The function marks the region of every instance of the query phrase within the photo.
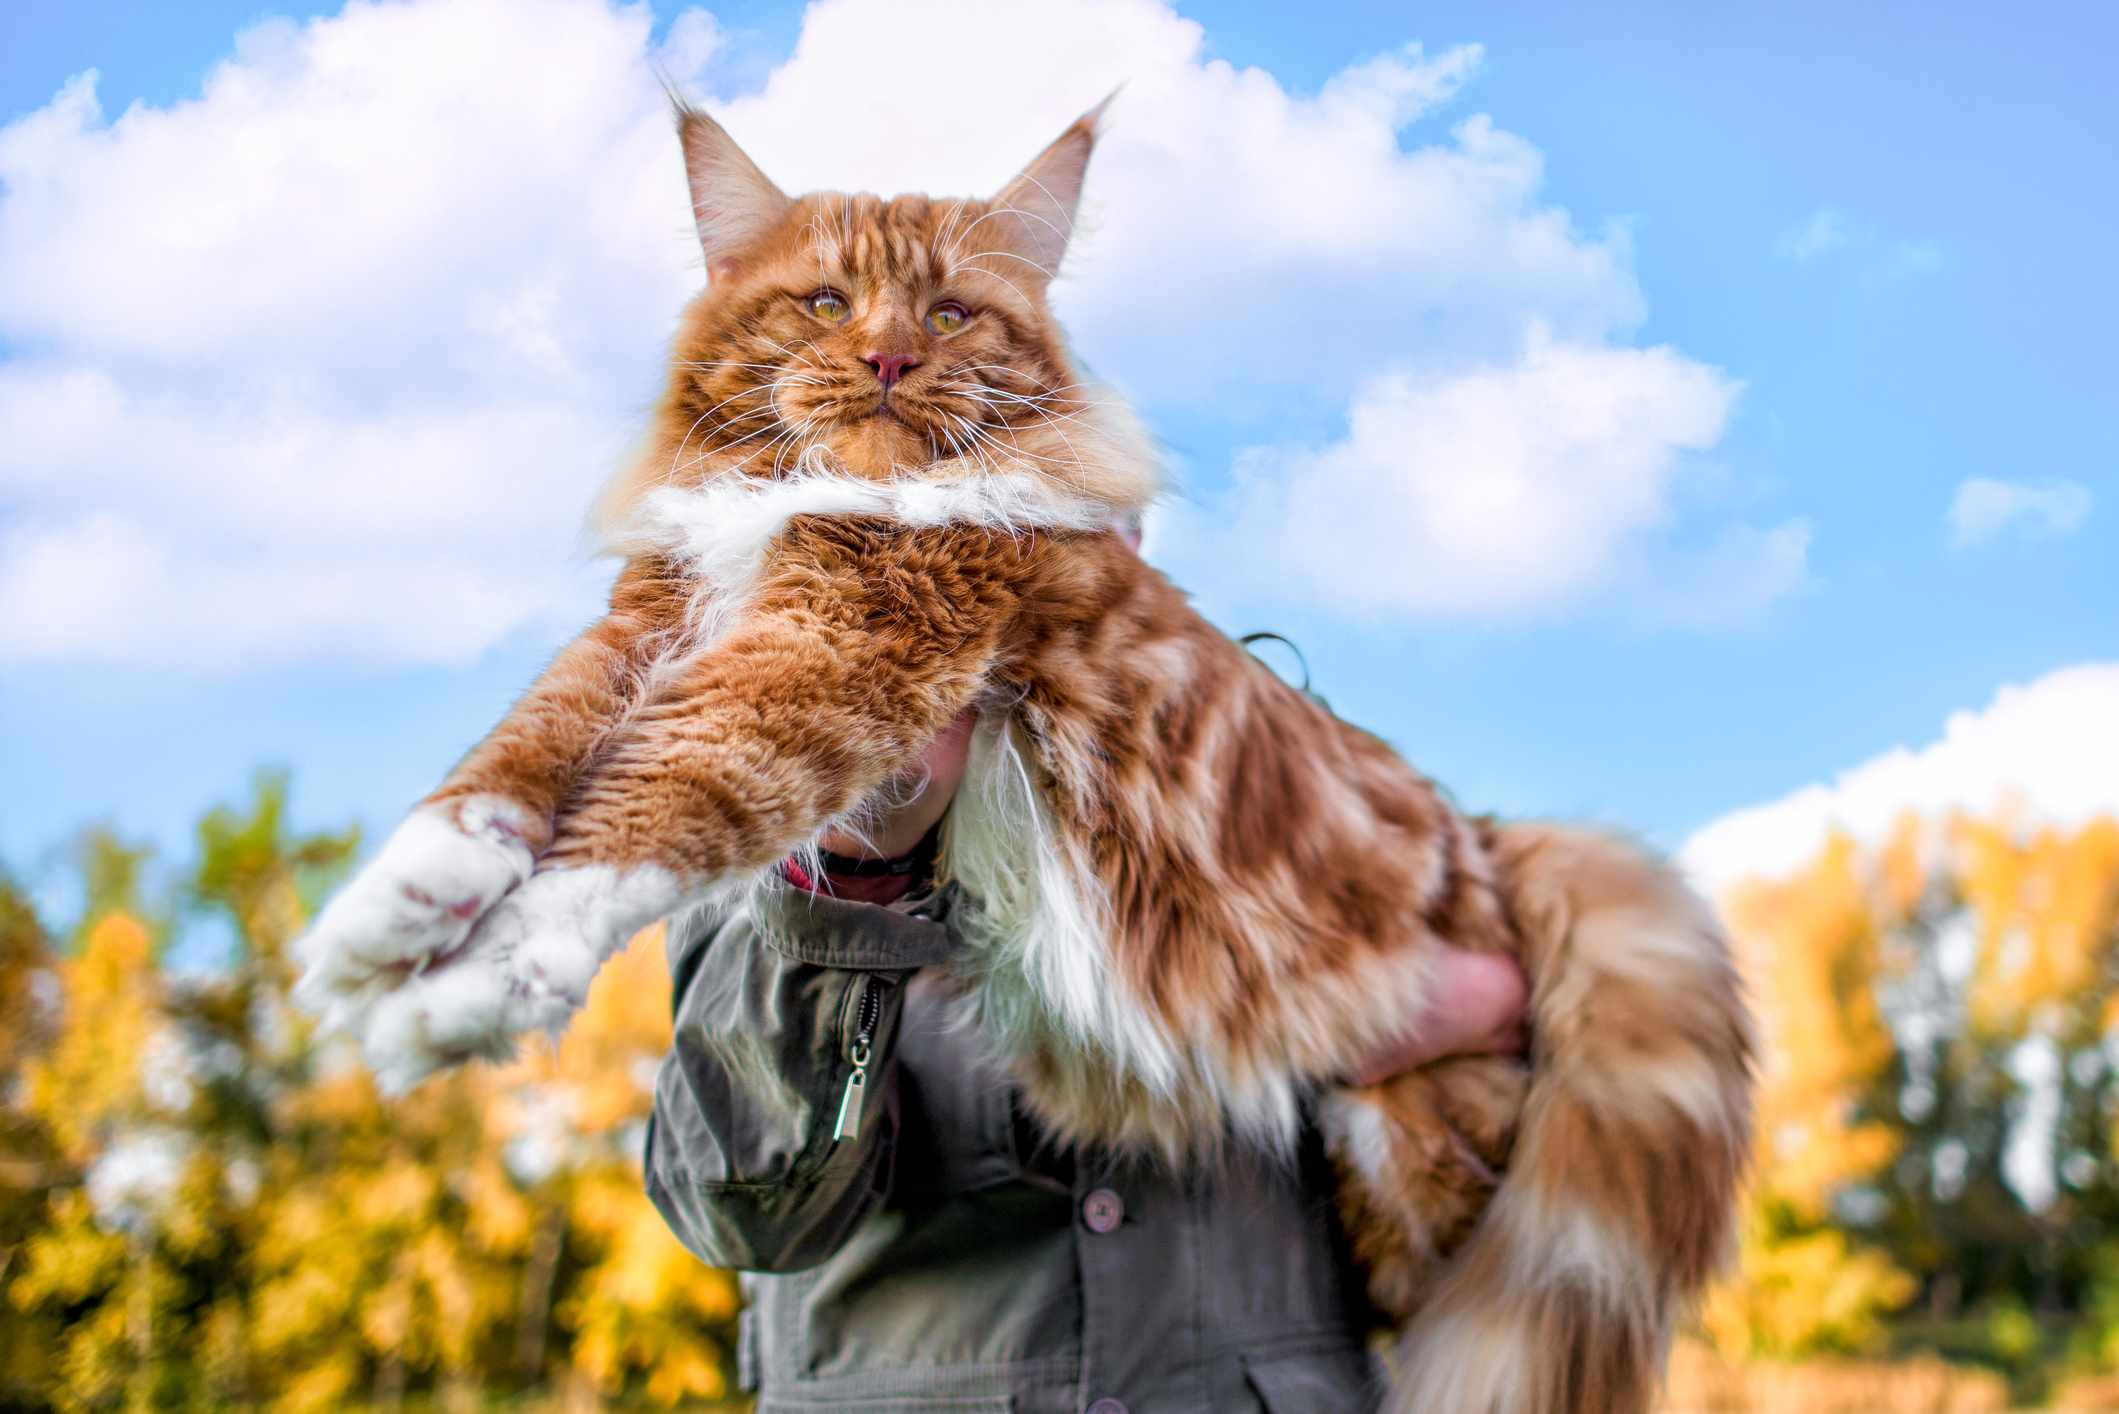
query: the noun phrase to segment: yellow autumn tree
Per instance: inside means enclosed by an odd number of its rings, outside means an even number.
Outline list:
[[[1724,1351],[1756,1355],[1924,1346],[2008,1368],[2026,1393],[2057,1358],[2119,1366],[2119,1171],[2114,1161],[2114,1119],[2119,1116],[2119,826],[2107,818],[2064,829],[2003,812],[1991,818],[1908,819],[1874,847],[1835,837],[1795,876],[1736,887],[1721,902],[1755,992],[1767,1044],[1742,1274],[1714,1293],[1706,1325]]]
[[[1716,1345],[1728,1354],[1790,1356],[1831,1349],[1860,1350],[1877,1342],[1881,1317],[1909,1297],[1913,1283],[1880,1252],[1858,1246],[1833,1223],[1832,1202],[1845,1188],[1880,1171],[1896,1154],[1894,1129],[1862,1113],[1862,1101],[1892,1060],[1893,1044],[1877,1002],[1877,981],[1885,963],[1884,941],[1858,851],[1850,839],[1835,836],[1809,865],[1787,880],[1743,883],[1722,902],[1759,1013],[1763,1060],[1757,1111],[1756,1164],[1744,1226],[1739,1277],[1719,1285],[1705,1307],[1704,1322]]]
[[[1976,925],[1978,947],[1971,998],[1971,1021],[1983,1034],[2007,1040],[2038,1034],[2070,1039],[2089,1039],[2110,1030],[2115,1020],[2109,973],[2112,923],[2119,878],[2119,822],[2103,818],[2073,831],[2046,826],[2024,830],[2005,817],[1988,822],[1959,816],[1948,828],[1957,888]]]
[[[5,1301],[6,1278],[19,1271],[29,1242],[44,1228],[49,1196],[54,1189],[78,1181],[78,1174],[60,1153],[58,1139],[29,1103],[25,1071],[49,1049],[57,1022],[52,1003],[59,988],[53,947],[28,900],[5,878],[0,876],[0,1407],[31,1407],[53,1380],[52,1353],[63,1335],[56,1320],[47,1314],[25,1312]]]
[[[78,955],[55,968],[63,1001],[61,1026],[50,1049],[23,1068],[29,1107],[50,1129],[67,1159],[84,1164],[124,1131],[145,1124],[151,1116],[143,1077],[151,1048],[162,1035],[161,992],[148,926],[130,914],[114,911],[87,928]]]
[[[584,1149],[563,1185],[569,1232],[586,1259],[557,1315],[571,1337],[571,1370],[599,1391],[609,1393],[639,1379],[656,1403],[727,1396],[733,1352],[728,1340],[740,1301],[733,1277],[705,1268],[677,1242],[645,1195],[640,1161],[655,1069],[671,1042],[670,986],[662,927],[644,931],[594,980],[586,1008],[565,1033],[554,1058],[532,1066],[522,1085],[526,1093],[558,1096]]]
[[[28,1334],[57,1340],[55,1356],[26,1370],[23,1403],[87,1410],[121,1406],[338,1409],[435,1392],[556,1391],[666,1403],[719,1397],[727,1388],[735,1287],[678,1249],[643,1194],[637,1153],[653,1067],[668,1043],[668,984],[657,937],[644,937],[605,975],[564,1047],[505,1068],[471,1067],[386,1101],[344,1042],[319,1044],[308,1019],[289,1004],[287,943],[356,842],[350,834],[297,836],[286,827],[284,783],[266,778],[243,809],[214,811],[200,825],[198,858],[159,924],[135,909],[102,908],[81,932],[71,957],[44,960],[55,993],[50,1026],[20,1064],[25,1119],[43,1127],[64,1173],[39,1193],[25,1235],[1,1265],[11,1350]],[[228,920],[234,951],[169,974],[157,939],[205,913]]]
[[[166,1397],[183,1381],[166,1352],[179,1285],[169,1269],[172,1255],[145,1236],[148,1210],[171,1198],[186,1177],[180,1146],[148,1081],[171,1038],[161,1015],[161,990],[149,927],[130,913],[114,910],[86,926],[74,956],[54,965],[60,999],[56,1029],[46,1052],[24,1064],[22,1078],[26,1110],[49,1133],[75,1180],[48,1190],[45,1221],[24,1245],[10,1295],[16,1303],[39,1310],[61,1329],[53,1354],[61,1386],[61,1407],[90,1408],[124,1398],[136,1403]]]

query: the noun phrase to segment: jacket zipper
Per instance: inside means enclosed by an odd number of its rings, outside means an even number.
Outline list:
[[[874,1034],[882,1007],[882,984],[874,977],[865,978],[859,1000],[853,1037],[848,1050],[848,1057],[852,1067],[843,1093],[833,1137],[834,1143],[859,1137]]]

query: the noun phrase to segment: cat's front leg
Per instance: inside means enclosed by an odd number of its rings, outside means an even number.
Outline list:
[[[674,810],[670,780],[619,767],[600,780],[602,806],[564,819],[552,848],[534,874],[477,922],[464,943],[419,972],[406,972],[367,1005],[358,1029],[367,1060],[385,1090],[399,1094],[433,1072],[473,1059],[504,1059],[524,1032],[557,1032],[585,1002],[594,974],[637,932],[690,906],[735,898],[856,801],[808,791],[805,811],[758,809],[761,794],[731,794],[759,783],[720,775],[753,758],[748,750],[693,746],[720,761],[693,763],[721,779],[730,790],[694,788]],[[626,755],[672,760],[666,746],[651,749],[652,731]]]
[[[613,586],[610,612],[569,645],[443,784],[407,817],[375,856],[328,904],[294,947],[304,971],[296,998],[333,1027],[356,1026],[363,1009],[411,974],[463,949],[481,918],[531,875],[534,862],[551,841],[559,806],[624,719],[656,657],[678,647],[691,585],[657,558],[629,562]]]
[[[372,1004],[361,1031],[370,1064],[395,1087],[465,1058],[506,1054],[521,1031],[558,1026],[582,1003],[594,971],[635,931],[688,904],[741,889],[863,801],[959,715],[983,686],[1013,602],[1001,569],[1014,570],[1021,553],[1001,539],[1007,558],[989,571],[971,551],[991,551],[990,538],[936,530],[786,553],[783,578],[766,577],[744,618],[638,709],[578,787],[536,873],[477,926],[464,945],[419,974],[405,976]]]
[[[594,865],[540,870],[479,920],[464,944],[372,1001],[359,1026],[364,1052],[383,1089],[399,1094],[435,1071],[475,1058],[505,1059],[524,1032],[559,1030],[584,1003],[595,972],[637,932],[698,900],[698,893],[668,870],[652,864],[625,869]]]
[[[481,793],[424,803],[403,820],[371,862],[332,898],[294,947],[304,969],[295,997],[334,1029],[344,1024],[377,987],[463,945],[482,916],[531,874],[536,848],[549,832],[549,823],[536,820],[522,803],[499,794]]]

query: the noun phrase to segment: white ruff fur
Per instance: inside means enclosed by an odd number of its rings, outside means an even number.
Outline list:
[[[1303,1095],[1313,1087],[1291,1062],[1236,1069],[1203,1019],[1196,1035],[1175,1028],[1143,1002],[1113,965],[1109,910],[1093,871],[1057,829],[1040,789],[1023,728],[1004,706],[983,711],[973,734],[964,779],[947,819],[940,868],[966,894],[957,917],[969,955],[961,965],[978,983],[967,999],[972,1022],[1004,1062],[1041,1052],[1090,1062],[1093,1075],[1137,1082],[1156,1102],[1166,1102],[1177,1127],[1153,1138],[1173,1158],[1194,1141],[1215,1142],[1199,1125],[1222,1126],[1251,1142],[1286,1153],[1300,1132]],[[1428,985],[1432,961],[1420,950],[1379,958],[1348,982],[1346,994],[1325,1006],[1345,1028],[1373,1031],[1380,1046]],[[1297,1007],[1283,1019],[1292,1027],[1323,1025],[1321,1019]]]
[[[1091,530],[1108,526],[1124,509],[1080,495],[1046,475],[1029,468],[985,470],[940,478],[904,476],[882,481],[859,478],[834,467],[827,454],[813,448],[790,475],[773,479],[728,473],[687,488],[662,487],[645,495],[617,546],[626,550],[657,549],[677,560],[701,585],[694,606],[694,650],[709,644],[735,619],[773,541],[799,516],[882,518],[909,528],[967,524],[1016,535],[1052,529]]]
[[[980,985],[976,994],[977,1020],[996,1049],[1009,1057],[1055,1042],[1062,1050],[1106,1052],[1114,1068],[1162,1095],[1171,1094],[1187,1070],[1173,1039],[1112,975],[1106,912],[1089,870],[1069,852],[1051,821],[1006,709],[983,711],[971,739],[965,775],[947,820],[942,869],[968,894],[962,929]]]

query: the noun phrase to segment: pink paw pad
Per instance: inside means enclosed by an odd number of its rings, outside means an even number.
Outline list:
[[[528,848],[527,835],[523,829],[501,812],[486,813],[474,822],[467,821],[460,811],[453,816],[457,829],[469,837],[483,834]]]
[[[526,834],[509,821],[496,816],[488,819],[484,827],[490,832],[498,834],[511,842],[527,846]]]
[[[415,884],[407,883],[401,886],[401,892],[408,900],[428,908],[437,908],[460,920],[468,920],[476,917],[483,911],[484,901],[482,896],[474,896],[444,905],[431,893]]]

